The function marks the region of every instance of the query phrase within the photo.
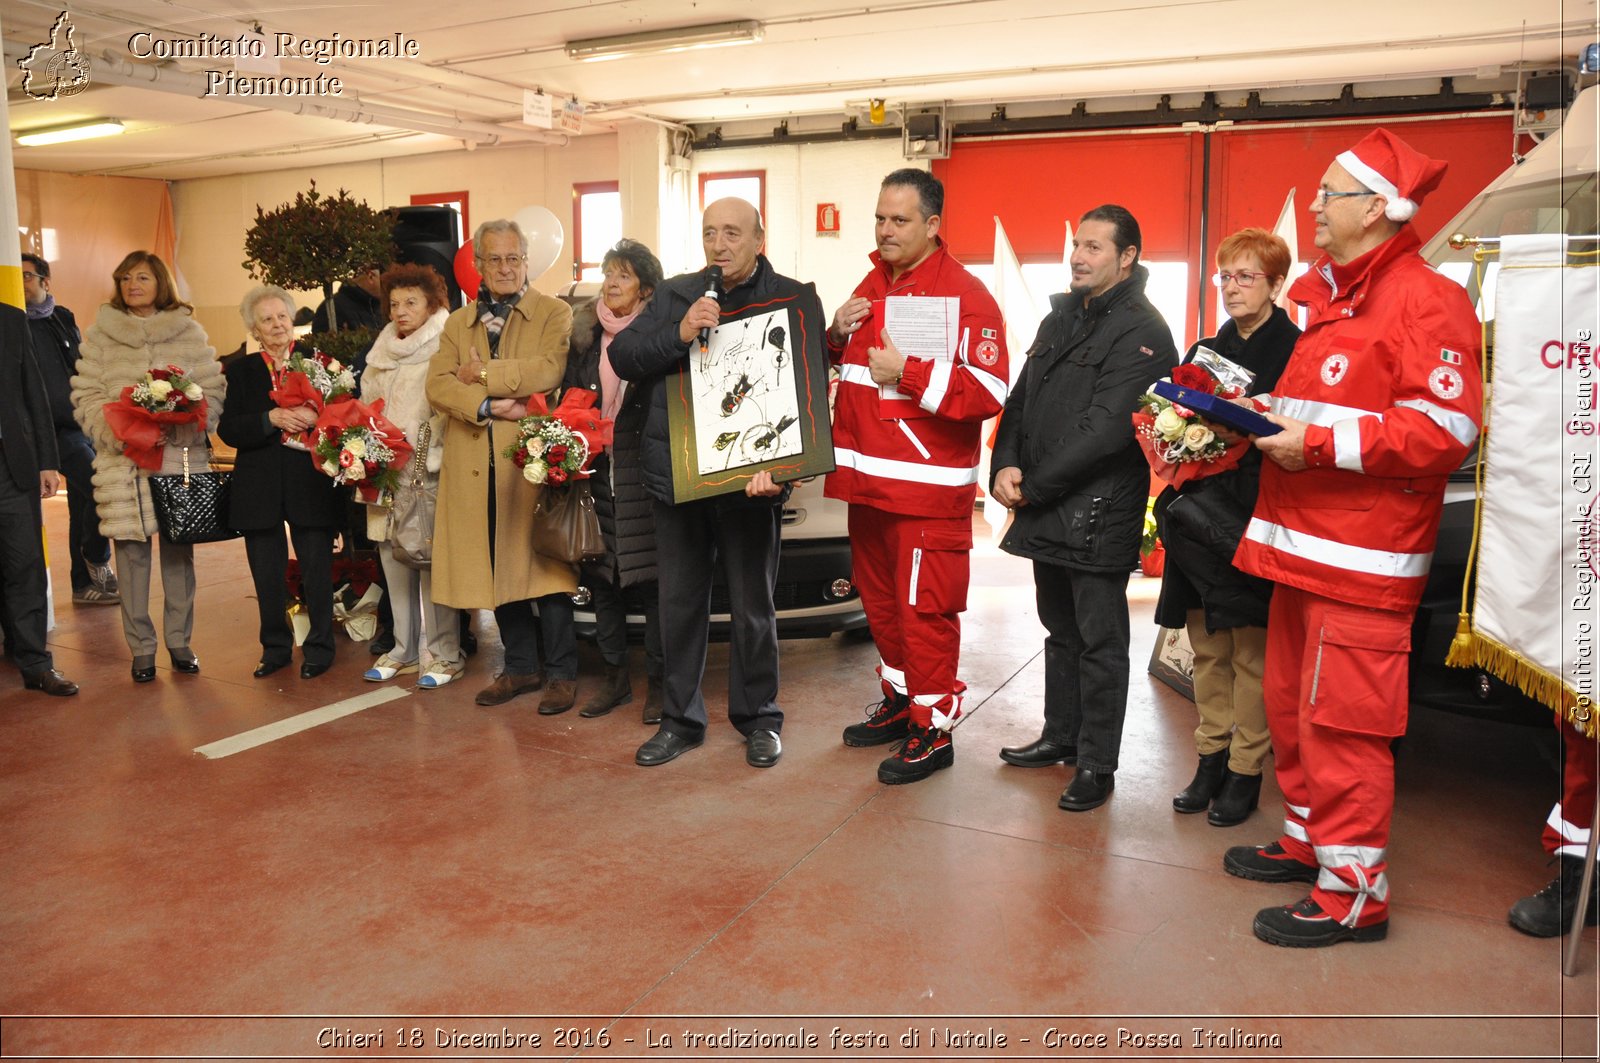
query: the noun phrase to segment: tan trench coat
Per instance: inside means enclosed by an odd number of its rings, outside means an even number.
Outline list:
[[[486,609],[506,603],[577,589],[576,568],[535,554],[531,545],[532,514],[542,488],[527,481],[503,452],[516,441],[516,422],[503,420],[479,421],[479,410],[486,397],[525,397],[557,388],[561,381],[567,357],[572,314],[566,303],[530,289],[509,314],[495,359],[491,360],[487,331],[478,321],[478,307],[474,302],[450,314],[430,366],[426,394],[432,407],[445,415],[443,454],[436,515],[432,589],[434,601],[454,607]],[[461,383],[455,375],[459,367],[470,362],[474,346],[487,367],[487,385]],[[488,491],[492,480],[496,494],[496,554],[492,568],[489,562]]]

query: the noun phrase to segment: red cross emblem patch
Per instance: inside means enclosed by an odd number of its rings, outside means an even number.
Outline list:
[[[1457,399],[1463,393],[1464,387],[1461,373],[1452,366],[1442,365],[1433,370],[1429,376],[1429,388],[1437,397],[1447,400]]]
[[[1345,354],[1335,354],[1328,356],[1321,368],[1321,379],[1327,386],[1334,386],[1340,383],[1347,372],[1349,360]]]

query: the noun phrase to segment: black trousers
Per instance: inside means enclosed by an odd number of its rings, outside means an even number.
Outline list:
[[[645,619],[644,646],[647,676],[660,679],[664,671],[660,616],[659,587],[654,581],[621,589],[599,578],[586,581],[592,595],[592,606],[596,622],[596,641],[605,663],[613,667],[626,665],[628,647],[626,619],[630,606],[643,613]]]
[[[1044,738],[1078,746],[1078,766],[1103,773],[1117,769],[1128,695],[1130,624],[1126,593],[1129,573],[1090,572],[1034,561],[1038,614],[1048,633],[1045,643],[1045,677]]]
[[[701,689],[706,658],[714,566],[721,562],[730,599],[731,629],[728,702],[729,721],[745,737],[757,730],[781,731],[783,714],[777,704],[779,675],[777,630],[773,599],[779,554],[782,508],[714,498],[675,506],[653,503],[657,542],[662,637],[665,663],[662,729],[691,740],[703,734],[708,721]]]
[[[42,516],[37,484],[31,493],[18,490],[0,458],[0,573],[7,634],[11,639],[13,657],[24,676],[30,678],[53,668],[53,659],[47,647],[47,584],[42,542]]]
[[[247,558],[258,601],[262,661],[270,663],[286,662],[293,656],[294,634],[285,613],[288,601],[285,579],[289,549],[281,526],[270,529],[248,530],[244,534]],[[332,545],[337,530],[330,527],[309,527],[289,524],[289,532],[301,573],[302,598],[311,626],[303,648],[304,662],[318,665],[331,664],[335,656],[332,585],[331,580]]]
[[[547,678],[573,680],[577,675],[578,657],[573,615],[574,609],[570,596],[563,592],[505,603],[495,607],[494,614],[505,651],[504,673],[515,675],[528,675],[541,670],[541,645],[543,652],[543,668]]]
[[[93,496],[92,480],[94,451],[92,445],[82,431],[75,429],[57,429],[60,471],[65,478],[69,517],[69,544],[71,589],[77,591],[87,588],[91,582],[88,563],[105,564],[111,559],[110,542],[100,533],[97,509]]]

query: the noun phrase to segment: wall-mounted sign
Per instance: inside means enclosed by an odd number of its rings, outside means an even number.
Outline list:
[[[816,234],[840,235],[840,216],[837,204],[831,203],[818,203],[816,210]]]

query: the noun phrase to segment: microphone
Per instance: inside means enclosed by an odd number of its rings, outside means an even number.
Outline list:
[[[711,298],[719,302],[723,295],[722,270],[720,266],[713,264],[706,268],[707,287],[704,296]],[[699,350],[703,353],[708,349],[711,326],[701,328],[698,337]]]

